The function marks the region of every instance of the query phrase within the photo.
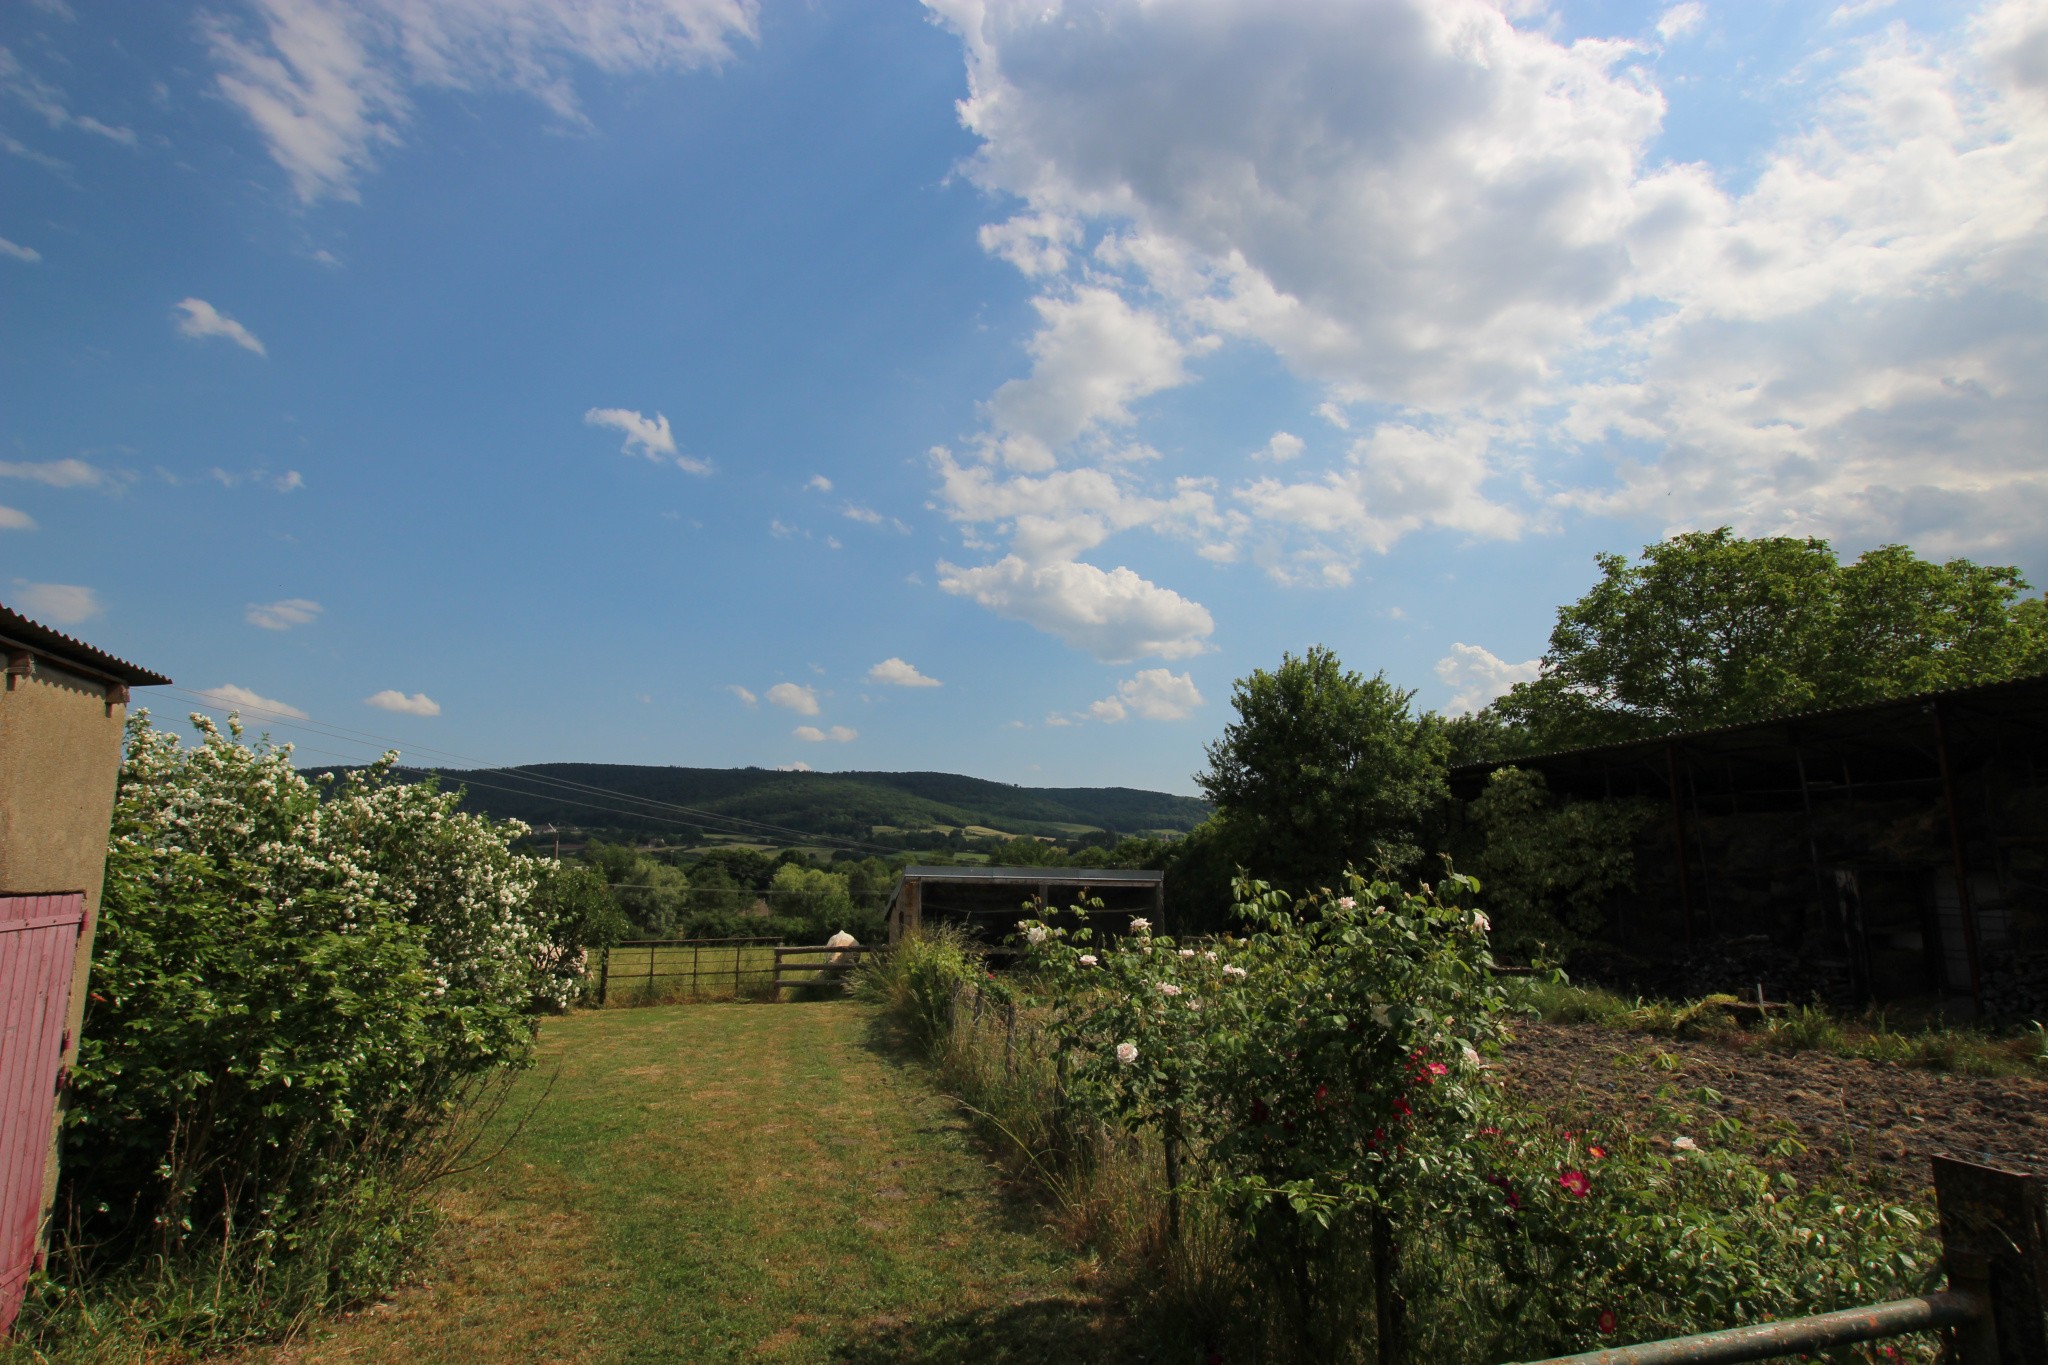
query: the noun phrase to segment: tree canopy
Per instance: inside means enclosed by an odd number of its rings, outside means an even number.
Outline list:
[[[1616,741],[2009,678],[2048,668],[2048,608],[2013,567],[1923,560],[1905,545],[1883,545],[1844,565],[1825,539],[1787,537],[1743,538],[1724,528],[1682,534],[1645,548],[1637,564],[1616,553],[1597,556],[1602,578],[1579,600],[1560,608],[1538,680],[1521,684],[1453,734],[1459,758],[1498,757]]]
[[[1335,884],[1347,866],[1406,870],[1421,856],[1421,831],[1444,799],[1445,742],[1440,721],[1411,711],[1412,692],[1401,691],[1380,675],[1370,678],[1345,670],[1332,650],[1317,645],[1301,657],[1286,654],[1276,671],[1257,670],[1234,685],[1232,702],[1238,717],[1206,751],[1210,766],[1194,780],[1217,808],[1223,848],[1255,852],[1259,874],[1291,888]]]

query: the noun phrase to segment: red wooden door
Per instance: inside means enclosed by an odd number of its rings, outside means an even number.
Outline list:
[[[85,913],[82,892],[0,896],[0,1336],[11,1328],[35,1262],[47,1159],[64,1046],[74,956]]]

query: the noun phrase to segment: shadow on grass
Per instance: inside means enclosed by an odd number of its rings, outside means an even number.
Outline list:
[[[865,1326],[835,1350],[835,1359],[855,1365],[913,1361],[929,1365],[1049,1365],[1053,1362],[1170,1362],[1174,1365],[1198,1365],[1209,1358],[1207,1351],[1187,1342],[1167,1342],[1154,1332],[1092,1300],[1044,1299],[1018,1304],[991,1306],[936,1319],[893,1322],[885,1319]]]

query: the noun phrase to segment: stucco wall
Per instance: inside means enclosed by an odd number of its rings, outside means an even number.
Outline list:
[[[9,676],[0,697],[0,891],[12,893],[84,891],[87,918],[75,958],[67,1024],[66,1068],[74,1063],[85,1002],[93,939],[97,924],[109,828],[121,754],[125,706],[108,702],[105,686],[38,659],[32,676]],[[56,1164],[52,1159],[46,1171],[45,1210],[54,1194]]]

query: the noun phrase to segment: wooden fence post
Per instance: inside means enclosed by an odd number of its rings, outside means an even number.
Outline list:
[[[1933,1157],[1933,1173],[1949,1289],[1979,1295],[1988,1301],[1988,1314],[1957,1329],[1958,1365],[2043,1365],[2048,1362],[2048,1179],[2002,1171],[1942,1156]]]
[[[601,947],[600,962],[600,979],[598,995],[598,1006],[602,1009],[607,1005],[608,991],[609,965],[611,949],[609,945]]]
[[[1177,1246],[1181,1238],[1181,1218],[1180,1123],[1178,1109],[1168,1111],[1163,1131],[1164,1162],[1167,1185],[1167,1207],[1169,1240]]]

